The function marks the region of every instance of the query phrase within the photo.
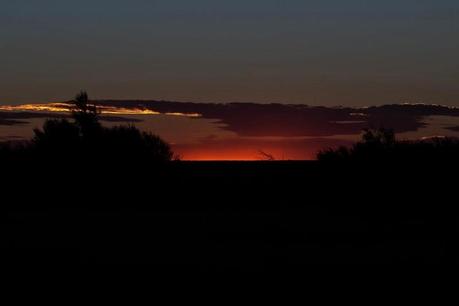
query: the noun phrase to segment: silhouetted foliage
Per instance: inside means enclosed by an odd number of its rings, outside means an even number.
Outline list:
[[[54,151],[56,153],[64,151],[70,152],[78,148],[81,142],[80,130],[77,125],[64,119],[57,120],[56,118],[52,120],[47,120],[44,124],[42,130],[38,129],[34,130],[35,135],[32,141],[38,151],[45,151],[50,153]]]
[[[61,161],[76,164],[86,164],[90,163],[128,165],[134,163],[153,163],[172,161],[173,153],[169,145],[159,137],[150,133],[142,132],[133,126],[119,126],[111,128],[103,127],[99,120],[100,112],[95,104],[91,104],[86,92],[81,92],[75,97],[72,112],[72,120],[62,119],[50,119],[45,122],[42,129],[34,129],[35,135],[31,141],[20,146],[13,146],[4,144],[0,146],[0,157],[4,160],[18,159],[21,155],[42,160]]]
[[[397,141],[393,130],[384,129],[372,130],[364,130],[361,141],[355,144],[351,147],[340,147],[336,149],[329,149],[319,152],[317,156],[318,160],[324,162],[368,162],[386,164],[389,162],[402,162],[406,163],[421,162],[430,164],[433,162],[449,162],[456,161],[459,156],[459,140],[454,138],[438,137],[414,141]]]
[[[142,132],[133,126],[118,126],[110,129],[104,129],[103,136],[99,145],[106,153],[121,159],[122,158],[134,158],[142,160],[152,160],[160,162],[164,162],[169,161],[173,158],[173,154],[168,144],[166,143],[159,137],[150,133]]]
[[[12,164],[16,164],[15,162],[21,161],[30,157],[29,143],[19,142],[0,142],[0,166],[3,167],[8,166]]]
[[[85,139],[97,138],[102,131],[102,127],[99,121],[99,116],[100,112],[95,104],[91,104],[88,97],[88,93],[81,91],[75,98],[73,102],[74,103],[74,107],[72,111],[72,115],[76,123],[79,127],[82,135]]]

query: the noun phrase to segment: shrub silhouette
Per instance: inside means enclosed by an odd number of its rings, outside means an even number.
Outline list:
[[[0,168],[3,170],[9,166],[19,164],[23,161],[30,158],[31,153],[29,149],[30,147],[29,143],[19,142],[0,142]]]
[[[317,154],[317,160],[324,162],[377,162],[381,164],[394,163],[398,162],[408,163],[423,162],[421,163],[446,162],[456,162],[459,155],[459,140],[454,138],[438,137],[415,141],[397,141],[393,130],[384,129],[372,130],[364,130],[361,141],[350,147],[340,147],[336,149],[328,149],[321,151]]]
[[[35,135],[32,141],[32,143],[38,151],[45,151],[49,152],[62,153],[66,151],[69,152],[78,148],[81,142],[80,130],[76,124],[72,123],[64,119],[59,120],[47,120],[43,126],[43,130],[35,129],[34,132]]]
[[[1,156],[13,156],[21,150],[28,151],[28,155],[42,160],[62,161],[80,164],[97,163],[101,164],[105,163],[110,164],[115,163],[119,164],[146,163],[160,163],[171,161],[173,157],[173,153],[169,145],[159,137],[151,133],[143,132],[132,126],[118,126],[111,128],[103,127],[99,120],[100,112],[95,104],[90,103],[87,93],[81,92],[75,98],[73,102],[72,119],[47,120],[41,129],[35,129],[33,140],[20,148],[3,145],[0,151]]]
[[[109,154],[118,158],[134,158],[142,160],[151,160],[161,162],[165,162],[169,161],[173,158],[173,154],[168,144],[166,143],[159,137],[150,133],[142,132],[133,126],[118,126],[110,129],[104,129],[102,134],[100,146],[102,150]]]

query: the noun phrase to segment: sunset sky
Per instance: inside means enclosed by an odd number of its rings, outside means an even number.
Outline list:
[[[345,0],[230,0],[90,0],[23,0],[1,1],[0,11],[0,104],[61,101],[82,89],[88,90],[94,98],[139,99],[160,99],[203,102],[225,102],[236,101],[298,103],[329,106],[336,105],[356,106],[408,102],[420,102],[459,105],[459,0],[387,0],[383,1]]]
[[[0,142],[31,139],[34,128],[40,128],[47,118],[68,117],[69,110],[51,102],[69,102],[78,91],[85,90],[102,108],[104,125],[134,124],[142,130],[155,133],[164,138],[183,159],[202,160],[255,160],[272,156],[277,159],[314,159],[319,150],[356,142],[363,128],[392,127],[402,140],[441,136],[459,136],[459,74],[459,0],[198,0],[20,0],[10,1],[0,0]],[[425,106],[435,104],[448,107]]]

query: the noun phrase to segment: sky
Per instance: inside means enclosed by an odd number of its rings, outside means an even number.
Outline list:
[[[408,102],[420,102],[459,106],[459,0],[312,0],[124,0],[39,0],[0,0],[0,104],[11,104],[68,100],[81,89],[86,89],[94,99],[160,99],[182,101],[223,102],[273,102],[331,106],[339,105],[358,106]]]

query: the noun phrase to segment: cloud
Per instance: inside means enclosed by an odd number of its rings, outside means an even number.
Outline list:
[[[151,101],[99,101],[98,104],[127,108],[132,107],[136,108],[140,107],[150,109],[162,113],[195,113],[200,114],[202,118],[219,120],[224,124],[226,129],[244,137],[327,137],[337,135],[350,135],[359,134],[363,128],[376,128],[381,127],[392,128],[398,133],[414,131],[426,126],[422,118],[435,115],[454,116],[459,117],[459,109],[437,105],[412,104],[379,106],[364,108],[351,108],[313,107],[302,105],[239,103],[220,104],[206,103]]]
[[[13,110],[11,111],[0,111],[0,125],[6,125],[10,126],[17,125],[27,124],[29,119],[58,119],[69,118],[69,115],[65,113],[51,112],[18,112]],[[102,121],[113,122],[133,122],[131,123],[142,121],[138,119],[118,116],[102,116],[101,119]]]
[[[192,118],[198,118],[218,120],[223,124],[224,128],[242,137],[328,137],[336,135],[352,135],[359,134],[362,129],[384,127],[393,129],[398,133],[410,132],[426,126],[424,118],[430,116],[438,115],[459,117],[459,109],[445,106],[418,104],[388,105],[363,108],[337,107],[315,107],[303,105],[240,103],[230,103],[226,104],[158,101],[127,101],[101,100],[96,103],[104,108],[126,111],[126,116],[103,115],[102,120],[113,122],[138,122],[142,119],[129,117],[129,110],[142,110],[146,114],[166,114],[186,116]],[[50,112],[25,112],[3,111],[0,115],[0,125],[6,125],[23,124],[25,119],[42,118],[68,118],[68,113]]]
[[[459,126],[454,126],[450,127],[446,127],[446,129],[456,132],[459,132]]]

